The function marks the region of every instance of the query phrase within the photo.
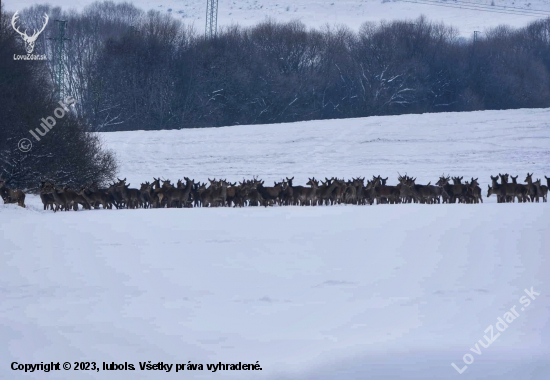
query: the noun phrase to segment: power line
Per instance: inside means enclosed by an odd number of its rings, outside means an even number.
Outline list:
[[[426,0],[418,0],[414,1],[406,0],[400,0],[404,2],[416,4],[431,5],[445,7],[450,8],[470,10],[504,14],[525,16],[532,17],[537,17],[546,16],[550,17],[550,13],[545,14],[533,13],[529,13],[529,11],[523,12],[512,10],[506,10],[490,9],[493,7],[486,6],[488,7],[479,6],[481,7],[463,6],[451,4],[442,4],[436,1]]]
[[[512,10],[506,10],[492,9],[492,7],[486,6],[462,6],[458,4],[443,4],[437,1],[427,0],[419,0],[415,1],[405,0],[401,0],[404,2],[421,4],[428,5],[432,5],[445,7],[459,9],[463,9],[481,11],[496,13],[527,16],[533,17],[550,16],[550,13],[545,14],[531,13],[529,11],[523,12]]]
[[[519,7],[508,6],[498,5],[490,5],[484,4],[474,3],[470,1],[458,0],[453,0],[454,2],[461,3],[471,4],[481,6],[499,9],[507,10],[508,8],[515,9],[522,11],[535,12],[541,12],[547,15],[550,14],[550,11],[535,9],[530,9]]]
[[[492,6],[480,5],[473,4],[463,5],[459,3],[455,4],[443,4],[437,1],[431,0],[421,0],[413,1],[403,0],[404,2],[417,3],[428,5],[432,5],[445,7],[459,9],[463,9],[481,11],[504,14],[517,15],[533,17],[539,17],[550,16],[550,12],[546,13],[539,13],[532,11],[526,10],[522,11],[510,9],[496,9]]]

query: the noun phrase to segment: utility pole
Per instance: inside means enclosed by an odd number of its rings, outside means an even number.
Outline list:
[[[63,101],[63,96],[64,74],[64,64],[63,60],[64,54],[64,42],[71,39],[65,38],[65,34],[66,20],[55,20],[58,24],[58,35],[55,37],[51,37],[47,39],[56,41],[55,54],[56,59],[54,70],[54,77],[57,85],[56,94],[59,100]]]
[[[217,33],[217,27],[218,5],[218,0],[207,0],[206,15],[205,38],[210,39],[215,38]]]
[[[477,42],[479,38],[478,35],[482,32],[478,31],[474,31],[474,43],[476,43]]]

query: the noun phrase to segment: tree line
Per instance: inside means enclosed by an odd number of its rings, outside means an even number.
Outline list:
[[[149,130],[273,123],[411,113],[550,107],[550,18],[536,21],[521,30],[503,26],[489,30],[476,40],[462,38],[454,27],[432,22],[423,17],[414,20],[366,23],[357,32],[343,26],[311,30],[298,21],[285,23],[265,21],[251,27],[233,26],[222,28],[215,39],[209,39],[169,14],[156,11],[145,12],[128,3],[96,2],[81,12],[68,12],[45,5],[35,6],[22,12],[25,22],[38,24],[44,12],[48,12],[50,19],[67,19],[67,41],[63,64],[68,74],[65,84],[66,91],[77,100],[78,114],[91,131]],[[44,38],[40,45],[48,57],[54,57],[56,45]],[[44,34],[52,37],[57,32],[52,22]],[[55,60],[47,62],[52,79]]]
[[[87,126],[78,113],[61,107],[56,96],[47,61],[15,60],[14,55],[27,55],[21,36],[12,29],[11,16],[2,10],[0,20],[0,180],[9,188],[18,188],[32,191],[37,189],[41,178],[56,181],[62,181],[73,188],[78,188],[92,182],[104,184],[115,177],[117,166],[114,154],[102,148],[101,141],[97,134],[88,132]],[[22,30],[29,29],[28,35],[32,35],[32,28],[23,26]],[[53,127],[49,130],[42,126],[44,122]],[[41,140],[36,140],[30,132],[31,130]],[[20,144],[23,139],[27,141],[24,145]],[[27,143],[32,142],[32,148]]]

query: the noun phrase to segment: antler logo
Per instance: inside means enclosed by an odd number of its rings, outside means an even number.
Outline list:
[[[32,36],[27,36],[27,29],[23,34],[16,26],[16,21],[18,17],[18,11],[12,16],[12,26],[16,32],[20,34],[25,42],[25,46],[27,53],[31,54],[34,49],[34,45],[36,40],[40,34],[45,28],[48,22],[49,18],[47,14],[44,14],[45,21],[43,26],[38,33],[35,29]]]

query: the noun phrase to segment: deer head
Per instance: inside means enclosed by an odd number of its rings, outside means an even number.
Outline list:
[[[27,53],[31,54],[34,49],[34,45],[36,40],[40,34],[45,28],[48,22],[49,18],[47,14],[44,14],[45,21],[43,27],[38,31],[34,30],[33,36],[27,36],[27,29],[24,33],[19,30],[16,25],[16,21],[18,17],[18,11],[12,16],[12,26],[15,31],[21,35],[25,43],[25,48]]]

